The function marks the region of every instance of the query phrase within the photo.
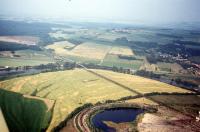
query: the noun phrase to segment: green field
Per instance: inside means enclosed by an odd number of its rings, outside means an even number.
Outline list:
[[[51,119],[52,112],[53,102],[48,102],[48,104],[43,100],[37,98],[25,97],[21,94],[7,91],[0,89],[0,105],[10,131],[17,132],[28,132],[26,131],[35,132],[39,132],[47,128]]]
[[[45,60],[47,61],[42,60],[38,60],[24,59],[18,58],[20,59],[16,58],[0,58],[0,66],[14,66],[12,67],[19,66],[33,66],[37,65],[51,63],[55,61],[51,61],[49,60],[50,61]]]
[[[157,65],[160,71],[164,71],[169,72],[178,73],[182,71],[184,71],[184,70],[179,64],[175,63],[170,63],[158,62]]]
[[[2,57],[1,55],[0,60],[0,66],[11,66],[15,67],[16,66],[31,66],[43,64],[52,63],[54,62],[54,60],[51,54],[49,53],[47,53],[43,51],[24,50],[18,50],[20,51],[15,51],[15,55],[17,55],[20,57]]]
[[[144,62],[141,60],[131,60],[121,59],[116,55],[114,55],[108,54],[104,59],[101,65],[105,66],[109,66],[111,67],[115,66],[119,68],[120,67],[127,68],[131,68],[135,70],[138,70],[142,64]]]
[[[99,101],[112,100],[118,99],[125,96],[136,95],[134,92],[131,92],[118,85],[114,83],[99,77],[93,74],[82,69],[76,69],[74,70],[64,71],[44,73],[39,74],[25,77],[20,77],[0,82],[0,87],[4,88],[8,90],[30,95],[36,91],[37,91],[36,96],[42,97],[56,100],[52,121],[50,126],[48,130],[50,130],[57,125],[63,120],[65,119],[67,115],[71,113],[74,109],[86,103],[95,103]],[[158,92],[188,92],[188,91],[167,84],[152,80],[136,76],[126,75],[127,74],[116,73],[109,71],[97,70],[93,70],[112,79],[141,93]]]

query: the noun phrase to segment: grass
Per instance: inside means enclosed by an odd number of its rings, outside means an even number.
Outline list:
[[[7,89],[7,90],[19,92],[25,94],[30,95],[37,89],[36,96],[43,97],[56,100],[52,121],[50,126],[48,130],[50,130],[63,120],[64,120],[66,116],[72,112],[76,108],[81,106],[86,103],[97,103],[98,101],[113,100],[132,95],[136,94],[126,90],[120,86],[99,77],[81,69],[76,69],[74,70],[64,71],[44,73],[39,74],[25,77],[20,77],[0,82],[0,87]],[[110,71],[93,70],[116,81],[142,93],[159,92],[189,92],[180,88],[156,81],[136,76],[128,75],[119,73],[115,73]]]
[[[41,64],[45,64],[50,63],[55,61],[51,60],[36,60],[28,58],[14,58],[4,57],[0,57],[0,66],[11,66],[15,67],[16,66],[32,66]]]
[[[64,48],[67,46],[71,46],[73,45],[68,42],[64,43],[56,42],[58,43],[56,43],[52,45],[47,46],[46,48],[49,49],[53,49],[57,55],[66,56],[73,56],[80,57],[84,58],[93,59],[99,60],[104,58],[107,53],[110,49],[112,47],[108,46],[94,43],[91,43],[87,42],[79,45],[73,48],[72,50]]]
[[[46,73],[25,77],[21,77],[1,82],[0,86],[12,91],[17,89],[21,93],[30,95],[35,89],[39,89],[38,90],[37,96],[46,98],[51,99],[55,99],[56,101],[53,117],[49,130],[57,125],[70,113],[76,108],[86,103],[95,103],[99,101],[108,100],[112,100],[120,98],[126,96],[133,95],[135,94],[123,89],[117,85],[107,81],[92,74],[81,69],[77,69],[75,70],[65,71]]]
[[[21,94],[7,91],[0,89],[0,105],[2,110],[8,126],[10,131],[23,132],[29,131],[32,132],[39,132],[47,128],[49,124],[49,122],[51,118],[52,106],[54,105],[51,105],[51,108],[48,107],[45,102],[39,99],[34,99],[25,97]]]
[[[181,88],[173,86],[168,84],[153,80],[142,77],[131,75],[120,73],[116,73],[111,71],[99,70],[95,70],[96,72],[105,76],[113,80],[114,80],[119,83],[124,85],[141,93],[161,92],[170,92],[168,93],[176,92],[185,93],[190,91],[186,90],[185,90]]]
[[[51,45],[46,46],[46,49],[53,49],[56,55],[63,56],[67,58],[68,59],[73,60],[77,62],[88,63],[100,64],[104,66],[108,66],[112,67],[114,66],[126,68],[131,68],[136,70],[139,69],[143,62],[142,60],[131,60],[121,59],[117,56],[120,55],[130,56],[134,55],[134,54],[130,48],[125,46],[115,46],[103,44],[99,44],[98,42],[86,42],[77,46],[75,46],[67,41],[60,41],[62,42],[57,42]]]
[[[158,105],[158,104],[148,99],[141,97],[143,98],[131,99],[127,100],[124,102],[131,103],[143,104],[154,105]]]
[[[99,60],[104,59],[104,58],[107,53],[111,48],[111,46],[103,45],[101,44],[91,43],[88,42],[80,45],[79,45],[72,50],[72,54],[76,56],[84,57],[86,58],[97,59]]]
[[[88,58],[76,56],[74,56],[69,55],[64,58],[71,60],[72,60],[76,62],[83,63],[88,63],[99,64],[100,62],[100,60]]]
[[[158,102],[162,102],[161,103],[174,109],[184,113],[187,114],[194,116],[198,116],[197,115],[200,109],[200,96],[194,95],[154,95],[150,98]],[[132,99],[126,100],[126,102],[131,103],[146,104],[157,105],[159,105],[155,103],[148,99],[142,98],[138,98],[136,99]]]
[[[54,60],[51,54],[45,51],[41,51],[27,50],[18,50],[20,51],[15,51],[15,53],[13,54],[20,56],[18,57],[0,57],[0,66],[28,66],[26,65],[31,66],[42,64],[45,64],[54,62]]]
[[[179,72],[184,70],[179,64],[175,63],[170,63],[158,62],[157,65],[160,70],[163,71],[171,72],[175,73],[179,73]]]
[[[98,39],[100,39],[108,41],[113,41],[117,39],[117,38],[126,37],[126,35],[117,33],[113,33],[105,31],[103,31],[98,35]]]
[[[168,104],[184,105],[187,104],[187,105],[196,104],[200,105],[200,98],[198,96],[194,95],[156,95],[152,96],[153,99],[158,100],[163,103]]]
[[[131,68],[137,70],[139,69],[143,62],[142,60],[130,60],[120,59],[117,55],[113,55],[109,54],[110,55],[107,55],[104,59],[102,64],[100,65],[107,66],[114,67],[112,66],[127,68]]]
[[[52,44],[45,47],[47,49],[53,49],[54,50],[56,54],[64,54],[65,53],[67,49],[73,48],[75,45],[67,41],[59,41],[61,42],[56,42]]]
[[[114,48],[113,46],[109,53],[110,54],[119,55],[123,55],[130,56],[134,55],[133,51],[128,47],[122,46],[115,46]]]

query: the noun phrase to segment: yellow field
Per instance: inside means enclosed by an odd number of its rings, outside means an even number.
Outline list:
[[[102,45],[94,43],[84,43],[75,47],[74,49],[70,50],[69,50],[65,47],[68,46],[69,48],[74,46],[74,45],[66,41],[65,41],[61,43],[59,42],[55,43],[46,47],[48,49],[52,49],[54,50],[56,54],[64,56],[70,55],[71,56],[75,56],[87,58],[92,59],[96,59],[100,60],[104,58],[108,51],[110,50],[111,46]]]
[[[0,82],[0,87],[9,90],[13,91],[17,91],[21,93],[29,95],[37,89],[37,96],[45,98],[52,99],[56,100],[52,121],[48,130],[50,130],[61,122],[70,113],[76,108],[86,103],[95,103],[99,101],[113,100],[132,95],[133,97],[136,93],[131,92],[116,84],[99,77],[82,69],[76,69],[74,70],[62,71],[45,73],[29,76],[16,78]],[[188,91],[167,84],[152,80],[136,76],[128,75],[119,73],[115,73],[110,71],[94,70],[94,71],[99,73],[112,79],[117,82],[127,86],[142,93],[157,92],[188,92]]]
[[[38,90],[37,96],[56,100],[56,103],[51,124],[49,130],[56,126],[60,122],[65,119],[66,116],[76,108],[84,104],[89,102],[96,103],[96,102],[110,99],[117,99],[125,96],[134,95],[134,94],[128,91],[123,89],[119,86],[98,77],[92,74],[80,69],[74,70],[57,72],[45,73],[31,76],[27,77],[21,77],[13,79],[6,81],[0,82],[0,87],[10,90],[17,89],[20,93],[27,94],[31,94],[35,89],[39,89]],[[23,84],[20,85],[19,86],[19,82],[23,82]]]
[[[65,55],[70,54],[68,52],[70,51],[66,49],[73,48],[75,45],[67,41],[59,41],[61,42],[56,42],[53,44],[49,45],[44,48],[49,49],[55,50],[54,51],[55,53],[59,55]]]
[[[119,55],[123,55],[130,56],[134,55],[134,54],[130,48],[128,47],[122,46],[118,46],[120,47],[114,47],[110,50],[109,54]]]
[[[4,132],[9,132],[8,127],[7,125],[3,114],[1,108],[0,109],[0,130]]]
[[[86,58],[99,59],[103,59],[109,50],[110,50],[111,46],[102,45],[98,44],[90,43],[86,43],[82,44],[76,47],[72,50],[72,53],[76,56],[84,57]]]
[[[181,88],[173,86],[168,84],[153,80],[142,77],[131,75],[120,73],[116,73],[111,71],[99,70],[95,70],[96,72],[105,76],[111,79],[116,81],[117,82],[126,86],[139,92],[145,94],[143,93],[160,92],[170,92],[168,93],[177,92],[182,92],[180,93],[190,92],[187,90],[185,90]]]
[[[125,102],[130,103],[144,104],[153,105],[159,105],[157,103],[143,97],[142,98],[130,99],[125,101]]]

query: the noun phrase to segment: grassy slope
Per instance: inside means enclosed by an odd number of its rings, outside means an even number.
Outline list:
[[[21,132],[29,131],[32,132],[39,132],[47,127],[48,127],[48,123],[50,120],[51,116],[51,112],[46,110],[48,109],[48,108],[44,102],[40,100],[36,99],[26,98],[21,94],[7,91],[0,89],[0,105],[3,112],[10,131]]]
[[[17,91],[21,93],[27,94],[31,94],[35,89],[38,89],[37,97],[38,96],[57,100],[56,103],[51,124],[49,130],[55,126],[67,116],[71,112],[76,108],[86,103],[95,103],[99,101],[107,100],[112,99],[119,99],[119,98],[131,95],[135,95],[135,94],[122,88],[122,87],[115,84],[90,73],[81,69],[74,70],[64,71],[45,73],[26,77],[21,77],[13,79],[0,82],[0,87],[4,87],[6,89],[13,91]],[[93,70],[106,76],[120,83],[138,91],[142,93],[153,92],[189,92],[187,91],[167,84],[152,80],[136,76],[126,75],[127,74],[116,73],[109,71],[97,70]]]

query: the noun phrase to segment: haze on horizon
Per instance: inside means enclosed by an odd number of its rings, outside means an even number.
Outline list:
[[[199,6],[200,4],[200,0],[0,0],[0,14],[5,16],[36,17],[67,18],[65,19],[79,20],[83,19],[88,21],[93,20],[101,21],[118,22],[155,23],[193,22],[200,22],[200,10]]]

